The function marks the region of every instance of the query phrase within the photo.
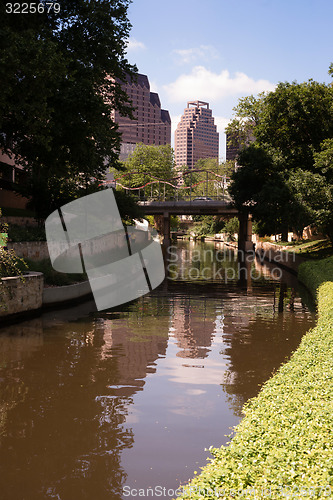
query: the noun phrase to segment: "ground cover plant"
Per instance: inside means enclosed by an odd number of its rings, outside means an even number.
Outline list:
[[[248,402],[244,408],[245,417],[235,429],[235,433],[227,447],[209,448],[214,458],[188,485],[184,485],[183,499],[250,498],[324,498],[333,495],[333,292],[333,257],[318,262],[308,261],[300,266],[299,278],[316,294],[318,306],[318,322],[316,327],[304,336],[299,347],[291,357],[263,387],[259,395]]]

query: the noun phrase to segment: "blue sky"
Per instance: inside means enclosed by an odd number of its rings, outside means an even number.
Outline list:
[[[333,60],[333,0],[184,0],[133,0],[127,13],[132,26],[127,53],[129,61],[136,64],[140,73],[147,74],[151,85],[151,90],[159,93],[162,107],[169,110],[172,121],[172,135],[188,100],[201,100],[209,102],[220,134],[220,159],[225,157],[224,127],[233,116],[232,108],[237,104],[239,98],[266,90],[272,90],[279,81],[305,81],[311,78],[317,81],[328,83],[332,81],[327,69]]]

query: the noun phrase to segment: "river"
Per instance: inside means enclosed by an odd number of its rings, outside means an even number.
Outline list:
[[[241,420],[243,403],[258,393],[261,386],[297,347],[303,334],[314,325],[315,315],[295,277],[272,266],[253,261],[242,274],[232,250],[219,244],[180,242],[170,250],[169,277],[156,290],[135,301],[112,310],[97,312],[93,301],[70,308],[45,312],[39,317],[0,328],[0,489],[3,500],[117,500],[136,497],[168,498],[202,466],[207,463],[208,447],[226,444],[232,429]]]

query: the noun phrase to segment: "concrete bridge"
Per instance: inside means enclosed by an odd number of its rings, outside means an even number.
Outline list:
[[[169,245],[170,241],[170,215],[217,215],[231,217],[239,217],[240,225],[238,239],[238,249],[245,252],[253,249],[252,240],[252,222],[248,214],[240,214],[237,209],[232,206],[231,203],[221,200],[203,200],[196,199],[189,201],[184,200],[172,201],[159,201],[153,200],[139,201],[138,204],[146,215],[159,215],[163,217],[163,240],[165,245]]]
[[[238,248],[243,251],[247,251],[253,248],[251,239],[252,235],[252,222],[248,214],[240,213],[232,206],[232,200],[228,192],[228,187],[230,183],[230,179],[215,172],[199,169],[192,169],[185,172],[179,172],[176,177],[168,180],[156,178],[148,172],[129,172],[116,179],[106,181],[105,185],[111,185],[114,189],[120,188],[137,197],[137,202],[146,215],[158,215],[163,217],[163,234],[164,244],[168,245],[170,241],[170,215],[219,215],[229,217],[238,217],[240,222],[238,241]],[[139,173],[139,178],[144,180],[142,185],[133,185],[134,180]]]

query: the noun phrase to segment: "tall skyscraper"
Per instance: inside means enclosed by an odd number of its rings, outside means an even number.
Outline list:
[[[199,159],[208,158],[219,158],[219,134],[212,115],[212,111],[209,107],[209,103],[201,101],[189,101],[175,132],[175,160],[178,167],[185,165],[189,168],[193,168],[195,164]]]
[[[120,160],[126,159],[130,153],[134,151],[137,143],[141,142],[147,145],[163,145],[171,143],[171,119],[168,111],[161,108],[160,100],[157,93],[150,92],[150,84],[147,76],[139,73],[136,81],[132,81],[128,77],[125,82],[120,82],[132,102],[135,109],[133,114],[134,120],[121,116],[116,109],[113,113],[112,118],[119,126],[119,130],[122,134],[122,142]]]

